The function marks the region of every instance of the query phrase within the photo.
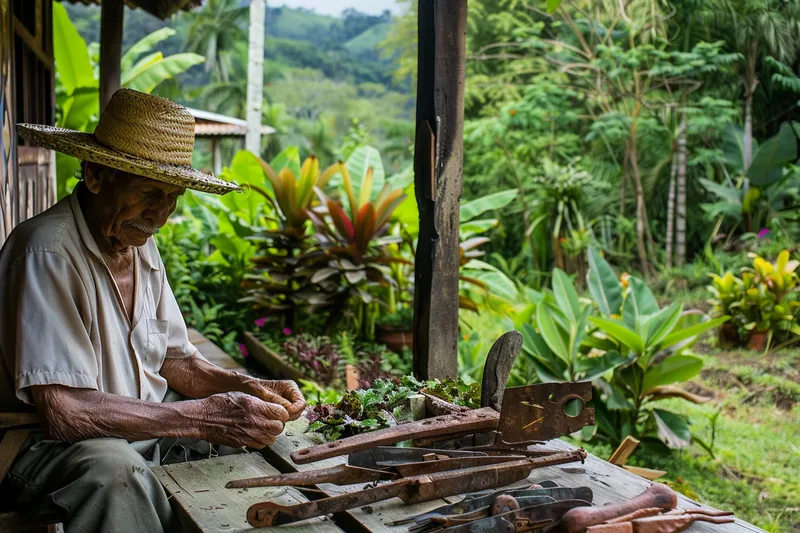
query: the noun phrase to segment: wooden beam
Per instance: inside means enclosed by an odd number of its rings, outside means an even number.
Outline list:
[[[14,31],[21,40],[45,66],[47,69],[52,71],[54,66],[54,61],[52,55],[46,52],[37,38],[30,33],[18,18],[14,15]]]
[[[415,161],[415,188],[420,220],[419,240],[415,261],[414,341],[414,372],[420,378],[456,377],[457,373],[459,266],[459,208],[462,186],[464,93],[466,46],[467,0],[419,0],[419,33]]]
[[[121,56],[124,10],[124,2],[117,0],[102,0],[100,39],[99,92],[100,101],[98,106],[102,112],[113,94],[120,88],[121,78]]]

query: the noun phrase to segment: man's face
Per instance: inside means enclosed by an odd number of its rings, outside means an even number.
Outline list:
[[[113,170],[95,167],[88,173],[92,176],[86,176],[87,185],[96,195],[94,205],[95,217],[102,233],[108,240],[113,248],[118,251],[133,246],[142,246],[161,227],[166,223],[169,216],[175,209],[178,197],[184,193],[185,188],[120,171],[111,179]],[[98,190],[91,186],[92,180],[100,186]]]

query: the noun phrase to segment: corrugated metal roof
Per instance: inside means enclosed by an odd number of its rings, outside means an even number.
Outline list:
[[[140,8],[159,18],[165,19],[169,17],[180,10],[189,10],[201,5],[201,0],[125,0],[125,4],[131,8]],[[72,3],[93,4],[100,4],[102,0],[65,0]]]
[[[187,108],[195,119],[195,137],[224,136],[242,137],[246,136],[247,130],[247,124],[245,120],[197,109]],[[276,130],[270,126],[262,125],[261,130],[261,135],[268,135],[276,132]]]

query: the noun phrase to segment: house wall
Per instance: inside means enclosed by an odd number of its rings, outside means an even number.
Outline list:
[[[54,68],[52,38],[51,0],[0,0],[0,123],[3,135],[0,141],[0,245],[16,224],[41,212],[55,202],[55,161],[53,152],[42,148],[24,146],[25,142],[17,137],[13,126],[19,122],[54,124],[55,107]]]

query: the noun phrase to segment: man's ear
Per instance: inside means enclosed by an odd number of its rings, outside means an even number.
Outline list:
[[[83,179],[87,189],[94,194],[98,194],[102,187],[102,176],[101,174],[102,166],[95,163],[86,162],[83,171]]]

